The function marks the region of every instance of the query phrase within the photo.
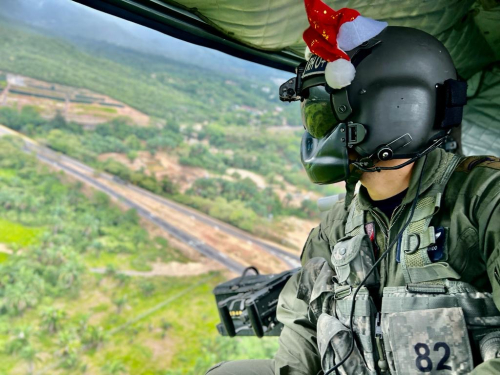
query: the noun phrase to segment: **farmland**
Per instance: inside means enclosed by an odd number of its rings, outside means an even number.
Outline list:
[[[219,272],[180,276],[130,277],[119,272],[128,269],[148,270],[153,262],[187,264],[194,262],[179,250],[172,247],[166,239],[152,236],[142,228],[134,211],[124,212],[101,193],[82,192],[82,186],[68,181],[60,182],[61,176],[40,165],[31,157],[21,152],[13,140],[1,139],[0,183],[2,194],[0,201],[1,228],[0,239],[7,253],[0,265],[1,284],[0,344],[6,349],[0,356],[0,373],[22,374],[35,369],[55,373],[109,373],[111,367],[119,367],[132,374],[182,374],[199,373],[216,359],[241,357],[251,346],[256,356],[268,356],[276,345],[275,340],[267,340],[262,347],[252,345],[252,339],[227,341],[216,337],[215,323],[218,319],[210,289],[226,277]],[[90,271],[97,266],[105,266],[105,273],[95,273]]]

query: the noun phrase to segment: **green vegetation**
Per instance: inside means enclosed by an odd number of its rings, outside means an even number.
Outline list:
[[[305,190],[314,190],[323,195],[337,194],[340,189],[332,186],[313,186],[305,175],[299,159],[300,131],[271,133],[266,126],[281,124],[283,119],[295,125],[300,121],[297,106],[285,107],[278,102],[274,93],[277,88],[274,83],[247,81],[241,77],[230,77],[156,56],[148,56],[115,46],[95,43],[76,45],[0,21],[0,46],[3,52],[0,58],[0,69],[23,74],[48,81],[85,88],[114,97],[152,116],[154,125],[139,128],[128,118],[116,118],[96,127],[94,131],[84,131],[80,125],[66,122],[61,114],[48,121],[38,116],[35,108],[23,108],[20,113],[11,108],[0,108],[0,123],[42,140],[53,149],[74,157],[98,169],[115,175],[122,180],[175,199],[246,230],[256,231],[256,223],[266,219],[294,215],[304,218],[317,218],[316,209],[305,199],[300,207],[291,208],[288,201],[280,201],[277,197],[276,189],[284,189],[286,183]],[[148,151],[153,155],[161,151],[176,155],[180,164],[206,169],[216,176],[208,181],[198,180],[186,196],[178,194],[178,188],[166,178],[157,180],[152,169],[132,170],[115,160],[99,161],[98,156],[107,153],[118,153],[126,155],[133,162],[141,151]],[[222,176],[228,168],[246,169],[265,177],[269,187],[265,191],[246,181],[221,182]],[[223,184],[215,202],[213,194],[202,191],[209,184]],[[252,194],[234,194],[229,191],[239,191],[246,184]],[[86,113],[101,108],[82,104],[80,108]],[[99,98],[79,94],[78,100],[94,101]]]
[[[114,108],[106,107],[101,107],[93,105],[92,105],[81,104],[76,107],[79,111],[79,113],[86,114],[98,113],[113,114],[117,114],[118,111]]]
[[[211,290],[223,278],[217,273],[190,277],[161,276],[152,278],[130,277],[119,272],[138,260],[144,265],[157,260],[186,262],[186,258],[161,238],[152,239],[140,226],[137,214],[131,210],[123,212],[111,203],[106,195],[98,192],[88,197],[81,193],[79,184],[62,184],[59,175],[38,164],[34,158],[21,152],[17,140],[3,137],[0,141],[0,222],[1,234],[0,241],[15,252],[0,262],[0,373],[43,373],[76,374],[80,373],[107,374],[111,373],[172,375],[201,374],[216,361],[241,358],[250,353],[257,358],[270,357],[276,348],[276,340],[245,339],[231,340],[218,337],[215,328],[218,318]],[[100,266],[101,274],[91,270]],[[7,229],[15,234],[6,237]]]
[[[121,211],[102,193],[83,195],[80,184],[62,183],[59,174],[51,172],[20,151],[16,140],[0,139],[0,247],[0,356],[0,373],[115,374],[153,374],[162,375],[203,374],[208,367],[220,361],[247,358],[271,358],[277,347],[277,340],[252,338],[230,339],[219,337],[215,329],[218,318],[211,290],[224,278],[218,273],[178,277],[171,275],[153,277],[129,276],[151,271],[153,262],[189,262],[186,257],[161,237],[152,238],[141,226],[136,211]],[[0,21],[0,69],[56,83],[88,89],[117,99],[151,116],[153,121],[149,127],[139,127],[127,118],[114,118],[92,130],[84,130],[80,124],[68,122],[60,113],[50,120],[40,116],[40,108],[24,106],[21,110],[5,107],[0,108],[0,123],[38,139],[53,149],[78,159],[101,171],[112,173],[117,178],[179,201],[246,230],[258,233],[272,232],[271,221],[290,215],[306,218],[317,217],[315,203],[305,198],[300,207],[292,206],[290,186],[330,194],[337,192],[335,187],[315,187],[308,181],[298,158],[301,131],[275,131],[268,128],[284,123],[298,125],[300,121],[297,106],[283,106],[276,100],[276,84],[269,82],[252,82],[240,77],[229,77],[161,57],[142,55],[123,48],[102,44],[75,45]],[[134,170],[113,159],[103,161],[102,154],[120,153],[132,161],[144,152],[173,154],[184,166],[199,167],[210,171],[211,177],[198,179],[183,195],[168,178],[156,179],[153,168]],[[100,113],[111,118],[119,105],[99,102],[100,98],[82,95],[70,99],[78,104],[82,114]],[[263,188],[236,173],[225,174],[229,168],[244,169],[264,177],[269,187]],[[25,89],[25,93],[61,98],[56,94]],[[279,199],[278,192],[287,189],[286,199]],[[4,73],[0,78],[0,89],[6,85]]]
[[[161,237],[152,238],[141,226],[137,212],[120,210],[102,193],[83,193],[80,185],[69,182],[21,152],[15,139],[0,139],[0,322],[0,373],[91,374],[146,374],[165,375],[204,374],[207,368],[220,361],[247,358],[271,358],[277,347],[277,340],[249,338],[230,339],[219,337],[215,329],[218,318],[211,291],[224,277],[218,273],[178,277],[171,275],[144,278],[155,262],[188,262],[187,257]],[[98,96],[79,95],[71,98],[83,114],[97,113],[112,118],[120,104],[100,102],[99,94],[108,95],[151,116],[151,126],[139,127],[127,118],[114,118],[92,130],[84,130],[80,124],[68,122],[60,113],[50,120],[39,115],[41,108],[26,106],[20,109],[0,107],[0,123],[37,139],[55,150],[78,159],[101,171],[112,173],[119,179],[172,198],[246,230],[261,233],[274,232],[270,222],[290,214],[305,218],[317,216],[315,202],[304,199],[300,208],[291,205],[290,184],[298,188],[315,189],[325,195],[336,193],[336,187],[312,187],[302,169],[299,158],[300,131],[274,131],[268,128],[285,123],[299,125],[298,106],[284,106],[277,101],[275,83],[250,81],[242,77],[230,77],[156,56],[142,55],[116,46],[86,43],[75,45],[0,20],[0,69],[55,83],[93,90]],[[199,167],[210,171],[211,177],[198,179],[184,195],[168,178],[157,179],[152,168],[134,170],[112,158],[104,161],[103,154],[120,153],[132,161],[144,152],[173,154],[184,166]],[[269,187],[263,188],[237,173],[225,174],[229,167],[251,171],[265,178]],[[17,88],[18,92],[63,100],[57,91]],[[0,89],[6,86],[6,74],[0,75]],[[288,191],[285,200],[278,197],[279,189]]]
[[[43,230],[39,228],[29,228],[22,225],[5,220],[0,217],[0,243],[4,243],[8,245],[24,247],[32,244],[37,241],[37,237],[41,234]],[[2,200],[1,204],[9,206],[10,204],[14,205],[17,203],[7,203]],[[22,205],[23,203],[19,203]]]
[[[257,223],[264,218],[294,215],[303,218],[315,218],[317,214],[315,204],[304,199],[300,207],[291,207],[287,202],[279,199],[275,190],[285,187],[283,180],[299,188],[315,189],[326,195],[338,193],[340,189],[334,186],[314,187],[306,177],[297,154],[300,138],[297,134],[273,136],[263,128],[250,128],[243,132],[240,127],[225,127],[215,124],[209,124],[196,134],[192,128],[186,127],[182,129],[176,122],[172,121],[157,127],[137,127],[127,118],[116,118],[106,123],[98,125],[94,131],[85,131],[78,124],[66,122],[60,114],[48,121],[39,116],[35,108],[26,106],[19,112],[11,108],[0,108],[0,123],[40,139],[53,149],[76,158],[98,169],[113,174],[122,180],[136,185],[158,194],[167,196],[248,231],[255,232]],[[181,164],[207,169],[215,174],[223,174],[229,168],[247,169],[266,177],[269,187],[261,189],[249,178],[243,179],[236,173],[231,181],[219,177],[198,179],[184,195],[178,194],[178,188],[167,178],[158,181],[154,174],[147,170],[131,170],[125,165],[113,159],[98,161],[98,155],[106,153],[124,153],[133,161],[139,151],[147,151],[154,154],[160,151],[177,154]],[[205,142],[220,151],[214,152],[202,143],[186,144],[185,139],[194,139]]]
[[[0,19],[0,70],[16,73],[51,82],[89,89],[110,96],[150,115],[162,118],[190,121],[219,120],[232,125],[255,123],[270,124],[280,123],[282,117],[286,117],[290,123],[298,124],[297,112],[278,103],[276,94],[277,86],[270,82],[255,82],[239,77],[230,77],[157,56],[140,54],[127,49],[105,44],[99,44],[76,46],[62,40],[40,35],[35,32]],[[263,115],[256,115],[245,109],[235,110],[237,104],[257,108]],[[275,95],[263,94],[262,89],[270,90]],[[275,111],[276,107],[282,108],[282,113]]]

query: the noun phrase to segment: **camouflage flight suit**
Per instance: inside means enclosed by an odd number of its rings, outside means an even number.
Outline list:
[[[492,293],[494,304],[500,310],[500,159],[493,157],[470,157],[463,160],[454,171],[446,186],[439,211],[432,217],[431,226],[446,228],[446,241],[442,260],[458,273],[459,281],[467,284],[478,291]],[[280,337],[280,347],[273,360],[226,362],[209,371],[210,375],[250,374],[269,375],[273,374],[288,375],[317,375],[322,369],[320,350],[324,350],[325,344],[318,335],[318,328],[324,324],[332,326],[328,316],[313,314],[314,308],[310,290],[311,282],[306,274],[307,269],[316,269],[315,278],[331,278],[329,271],[335,267],[331,264],[332,251],[345,235],[345,229],[349,208],[344,208],[344,201],[336,203],[318,227],[312,230],[305,244],[301,258],[304,269],[290,279],[281,294],[278,306],[278,318],[285,326]],[[379,209],[372,206],[365,188],[361,187],[357,200],[359,206],[366,214],[380,219],[374,222],[376,243],[381,251],[402,229],[416,193],[418,180],[423,166],[423,159],[416,161],[408,191],[399,209],[400,213],[389,220]],[[405,293],[405,278],[401,264],[396,261],[396,251],[396,245],[379,266],[380,282],[380,298],[385,287],[385,294],[397,302],[399,295]],[[427,156],[427,161],[422,176],[420,197],[432,188],[437,172],[449,157],[443,150],[435,150]],[[415,325],[409,335],[417,335],[426,330],[446,331],[450,336],[461,335],[467,339],[467,333],[453,322],[444,324],[440,316],[429,315],[428,324]],[[473,370],[473,374],[500,374],[500,358],[495,353]],[[422,372],[415,371],[409,373],[430,373],[427,361],[419,362],[419,355],[427,355],[428,348],[422,348],[408,361],[408,368],[420,363]],[[458,300],[451,310],[458,315],[463,314]],[[393,326],[409,323],[399,321],[398,315],[389,320]],[[435,352],[443,353],[442,349],[439,342]],[[461,288],[470,295],[485,294],[472,292]],[[363,373],[353,369],[349,374]],[[434,365],[443,366],[435,361]],[[363,297],[361,292],[358,299]]]

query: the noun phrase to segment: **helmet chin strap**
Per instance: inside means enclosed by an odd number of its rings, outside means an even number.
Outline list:
[[[385,170],[395,170],[400,169],[414,162],[420,158],[426,155],[437,148],[442,145],[446,138],[449,134],[451,130],[448,130],[444,135],[437,139],[426,149],[416,155],[410,159],[400,164],[395,166],[385,167],[378,167],[374,164],[376,163],[372,158],[373,156],[368,157],[359,161],[354,161],[350,163],[358,169],[363,172],[379,172]]]

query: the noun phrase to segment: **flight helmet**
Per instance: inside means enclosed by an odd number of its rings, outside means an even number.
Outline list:
[[[280,99],[284,101],[300,101],[303,125],[306,131],[301,142],[301,159],[309,177],[314,183],[327,184],[347,180],[355,168],[364,172],[401,168],[440,146],[453,127],[461,123],[463,106],[466,102],[466,83],[459,80],[451,57],[442,43],[426,32],[412,28],[388,26],[380,33],[347,53],[355,70],[355,76],[350,84],[342,88],[331,88],[325,77],[326,61],[315,55],[296,69],[297,76],[280,86]],[[378,160],[411,159],[394,167],[377,167]]]

